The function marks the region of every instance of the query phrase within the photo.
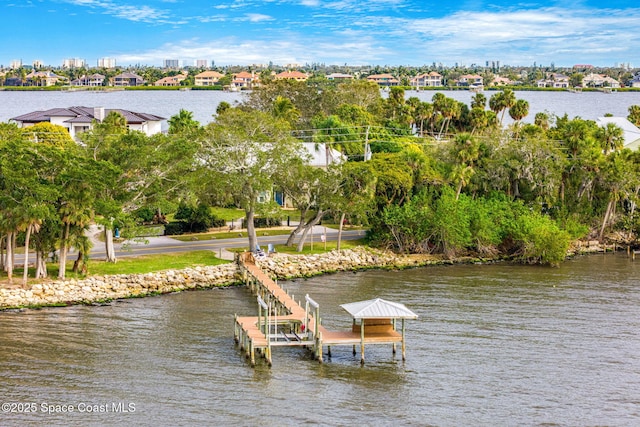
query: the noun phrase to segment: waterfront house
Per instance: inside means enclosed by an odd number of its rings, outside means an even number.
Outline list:
[[[233,75],[233,79],[230,87],[237,89],[250,89],[258,85],[259,80],[254,73],[250,73],[248,72],[244,71]]]
[[[350,74],[338,73],[332,73],[326,76],[327,81],[328,80],[335,81],[349,81],[354,79],[354,76]]]
[[[411,86],[418,88],[423,87],[439,87],[443,86],[442,77],[438,72],[432,71],[433,72],[421,74],[411,79]]]
[[[481,76],[473,74],[468,74],[466,75],[462,75],[456,82],[456,86],[468,87],[472,88],[481,87],[483,86],[483,79]]]
[[[637,151],[640,146],[640,129],[624,117],[600,117],[595,121],[599,126],[604,127],[609,123],[613,123],[614,124],[623,130],[624,144],[624,148],[627,148],[633,151]]]
[[[220,73],[216,71],[205,71],[194,76],[195,82],[194,81],[195,86],[213,86],[219,84],[220,79],[224,77],[224,74]]]
[[[57,75],[51,71],[33,71],[26,75],[25,79],[28,86],[52,86],[63,81],[67,79],[62,76]]]
[[[95,87],[99,87],[104,85],[105,77],[103,74],[95,73],[89,76],[84,75],[77,79],[71,81],[71,86]]]
[[[548,73],[545,79],[539,80],[536,82],[537,86],[542,88],[546,87],[557,88],[569,88],[569,77],[565,75],[557,73]]]
[[[180,86],[182,81],[183,81],[187,78],[187,74],[181,74],[183,73],[172,76],[168,76],[156,81],[153,86],[157,86],[172,87]]]
[[[640,88],[640,73],[639,73],[633,77],[628,83],[629,86],[635,88]]]
[[[601,74],[591,73],[583,77],[582,85],[586,87],[599,87],[620,88],[620,83],[616,80],[608,76],[603,75]]]
[[[308,80],[309,76],[307,74],[297,71],[286,71],[276,74],[274,78],[277,80],[284,80],[284,79],[300,81],[304,81]]]
[[[381,86],[389,87],[390,86],[395,86],[399,85],[399,80],[394,77],[393,75],[389,74],[374,74],[376,75],[371,75],[367,77],[367,81],[373,82]]]
[[[515,82],[508,78],[499,76],[500,75],[496,75],[493,79],[491,83],[491,86],[508,86],[513,85],[516,83]]]
[[[18,127],[25,128],[41,122],[47,122],[64,127],[68,130],[72,138],[76,138],[79,134],[88,130],[93,126],[94,120],[101,122],[110,112],[114,111],[123,115],[126,119],[127,125],[130,130],[140,131],[148,135],[152,135],[161,132],[161,125],[164,118],[152,114],[133,112],[128,110],[118,109],[106,109],[102,107],[87,107],[77,106],[66,108],[57,108],[41,111],[36,111],[11,118],[10,120],[16,123]]]
[[[140,86],[144,84],[145,80],[140,76],[134,73],[129,72],[125,72],[118,75],[112,78],[112,86],[128,87],[135,86]]]

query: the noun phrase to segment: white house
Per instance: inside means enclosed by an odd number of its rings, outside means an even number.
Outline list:
[[[340,152],[332,148],[328,148],[325,143],[302,143],[306,155],[310,157],[308,164],[315,167],[327,167],[334,164],[340,164],[346,160],[346,156]]]
[[[346,156],[338,151],[329,147],[324,143],[302,143],[303,149],[302,155],[307,158],[307,164],[313,167],[322,168],[326,168],[331,165],[336,164],[340,164],[347,160]],[[273,192],[273,200],[281,206],[290,208],[293,207],[282,191],[274,190]],[[259,201],[262,202],[266,201],[269,197],[269,193],[264,193],[259,197]]]
[[[60,108],[56,108],[43,111],[37,111],[21,115],[10,119],[18,125],[18,127],[25,128],[41,122],[47,122],[64,127],[69,131],[71,137],[75,139],[77,135],[90,129],[94,120],[101,121],[112,111],[122,114],[125,118],[129,129],[143,132],[147,135],[152,135],[161,132],[161,128],[162,122],[165,118],[146,113],[140,113],[119,109],[106,109],[103,107],[88,107],[76,106],[78,107]]]
[[[432,72],[421,74],[411,79],[411,85],[418,88],[421,87],[438,87],[443,86],[442,75],[434,71],[430,71]]]
[[[624,140],[624,148],[627,148],[633,151],[637,151],[640,146],[640,129],[624,117],[599,117],[596,121],[599,126],[603,127],[610,123],[615,124],[623,130]]]
[[[583,77],[582,85],[588,87],[601,87],[620,88],[620,83],[616,80],[608,76],[600,74],[591,73]]]

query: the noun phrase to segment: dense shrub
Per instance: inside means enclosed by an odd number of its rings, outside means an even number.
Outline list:
[[[266,228],[280,226],[282,225],[282,220],[278,218],[260,217],[254,217],[254,228]],[[246,219],[242,218],[242,228],[246,228]]]
[[[521,257],[525,262],[556,265],[565,259],[567,251],[571,242],[571,236],[567,231],[561,230],[557,224],[548,217],[536,213],[532,213],[520,217],[518,239],[522,244],[523,251]]]
[[[373,240],[402,252],[419,253],[438,252],[450,257],[470,251],[483,255],[496,255],[500,253],[513,256],[526,262],[546,264],[556,264],[564,259],[572,238],[570,233],[562,229],[557,223],[547,216],[526,207],[520,202],[509,200],[505,195],[497,195],[487,199],[481,198],[473,199],[463,194],[456,200],[453,190],[448,187],[443,187],[442,191],[423,191],[403,205],[391,205],[383,210],[380,227],[371,236]]]
[[[164,226],[164,235],[177,235],[184,234],[187,224],[183,221],[172,221],[174,222],[170,222]]]
[[[150,207],[145,207],[138,208],[135,212],[134,210],[134,215],[137,220],[141,223],[149,223],[153,222],[156,212],[156,210]]]
[[[204,232],[213,227],[222,227],[226,225],[225,221],[217,218],[212,214],[209,206],[204,204],[199,204],[198,206],[188,205],[184,203],[180,203],[174,216],[176,220],[182,220],[185,224],[184,232],[190,232],[195,233],[200,232]]]

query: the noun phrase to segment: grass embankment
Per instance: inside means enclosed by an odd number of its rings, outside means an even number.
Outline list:
[[[220,239],[241,238],[248,238],[246,230],[239,230],[237,231],[214,232],[191,234],[187,234],[172,236],[168,236],[173,239],[186,242],[193,241],[199,241]],[[288,235],[292,231],[289,229],[261,229],[257,231],[257,237],[283,235]]]
[[[277,253],[281,253],[295,255],[301,255],[322,254],[337,249],[337,241],[328,241],[326,244],[320,241],[314,241],[312,244],[308,238],[301,252],[297,252],[297,245],[288,248],[286,245],[275,245],[275,249]],[[366,246],[365,239],[360,239],[356,240],[342,240],[340,246],[341,250],[352,249],[359,246]],[[232,248],[226,249],[232,252],[242,252],[246,250],[246,248],[239,247],[237,248]],[[266,251],[267,247],[261,248]]]
[[[88,276],[94,276],[124,274],[140,274],[175,269],[182,269],[200,266],[207,266],[223,264],[230,262],[216,257],[214,252],[205,250],[151,255],[144,255],[133,257],[119,257],[117,263],[108,263],[102,260],[90,260],[87,275],[71,272],[73,262],[67,263],[66,279],[82,279]],[[47,266],[49,278],[54,279],[58,276],[59,268],[58,264],[48,263]],[[13,286],[18,285],[22,283],[23,268],[15,268],[13,275]],[[8,287],[7,272],[1,272],[0,277],[0,287]],[[30,278],[29,285],[43,282],[43,280]],[[29,273],[32,277],[35,271],[30,267]]]

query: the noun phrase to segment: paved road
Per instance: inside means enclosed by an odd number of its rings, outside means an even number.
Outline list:
[[[197,250],[209,250],[216,251],[221,257],[226,259],[233,258],[233,254],[229,253],[226,248],[248,248],[248,237],[226,239],[185,242],[164,236],[146,238],[146,242],[127,241],[115,245],[116,257],[139,256],[139,255],[183,252]],[[261,236],[258,230],[258,244],[266,251],[268,244],[284,244],[289,235],[269,236]],[[95,241],[94,246],[90,254],[92,259],[99,259],[105,257],[104,242]],[[354,240],[364,237],[366,231],[360,230],[343,231],[342,240]],[[325,228],[321,226],[315,226],[313,240],[314,244],[322,245],[320,236],[325,233]],[[326,228],[327,241],[337,241],[338,230]],[[307,236],[306,244],[310,242],[310,236]]]

